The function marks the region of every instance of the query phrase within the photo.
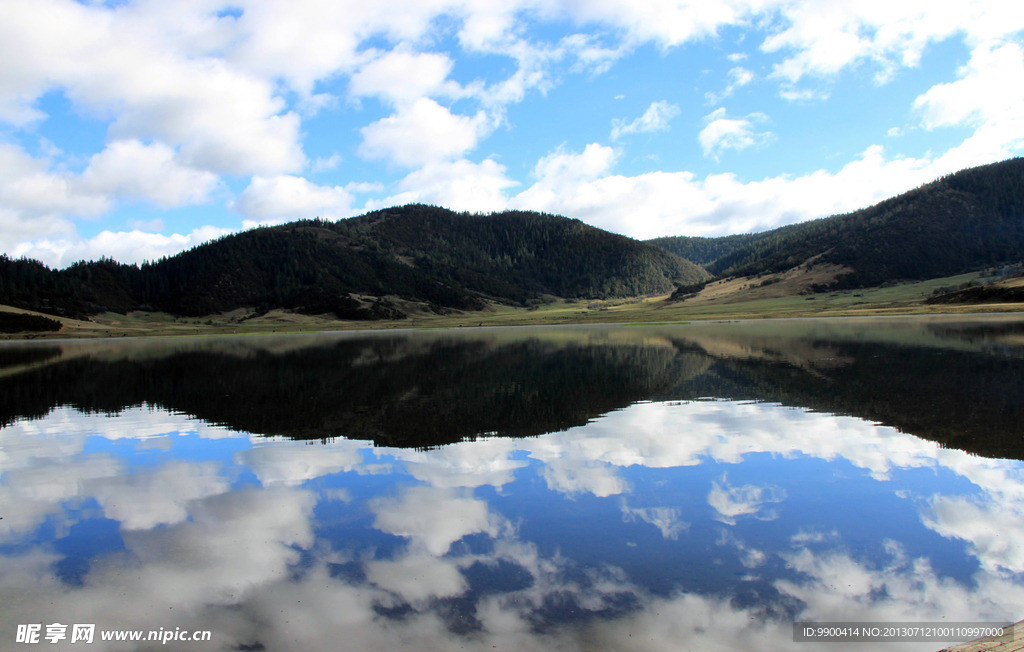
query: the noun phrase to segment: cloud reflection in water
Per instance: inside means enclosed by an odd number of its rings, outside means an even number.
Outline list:
[[[101,628],[186,628],[213,630],[215,644],[196,644],[195,649],[229,649],[260,644],[266,649],[475,648],[561,649],[804,649],[791,641],[791,620],[1015,620],[1024,601],[1024,536],[1011,536],[1024,520],[1024,464],[976,457],[860,420],[756,402],[641,403],[609,414],[587,425],[535,438],[468,441],[431,450],[377,448],[351,439],[313,444],[252,436],[143,406],[108,417],[60,407],[41,420],[20,421],[1,430],[0,598],[3,636],[11,638],[18,623],[95,622]],[[901,644],[891,649],[933,649],[936,644]]]

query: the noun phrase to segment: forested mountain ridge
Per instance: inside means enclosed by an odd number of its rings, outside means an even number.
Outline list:
[[[668,236],[651,239],[644,242],[660,247],[678,256],[702,266],[707,266],[726,255],[764,236],[764,233],[750,233],[716,237],[686,236]]]
[[[260,309],[284,308],[313,313],[335,312],[339,317],[362,319],[402,317],[402,313],[390,297],[425,304],[437,310],[482,308],[487,300],[523,306],[549,295],[570,298],[610,298],[669,292],[679,284],[708,278],[705,270],[658,248],[563,217],[526,212],[473,215],[425,205],[408,205],[338,221],[306,220],[229,235],[169,258],[137,266],[105,260],[75,264],[64,270],[50,270],[38,262],[0,257],[0,303],[66,316],[95,314],[103,311],[160,310],[178,315],[201,316],[248,306]]]
[[[788,270],[813,258],[815,263],[828,263],[853,270],[837,278],[832,288],[876,286],[889,281],[937,278],[1024,259],[1024,158],[1014,159],[960,171],[872,206],[854,212],[783,227],[761,233],[726,236],[719,238],[660,238],[647,242],[702,264],[716,277],[750,276]]]

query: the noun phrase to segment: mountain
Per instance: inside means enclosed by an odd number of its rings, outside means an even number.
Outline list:
[[[106,260],[80,263],[56,272],[37,262],[0,257],[0,303],[67,316],[146,309],[186,316],[202,316],[246,307],[259,309],[286,308],[308,313],[334,313],[343,319],[402,318],[410,302],[436,311],[481,309],[487,301],[519,305],[538,303],[547,295],[568,298],[611,298],[670,292],[677,284],[697,282],[708,277],[707,271],[662,249],[564,217],[528,212],[507,212],[481,216],[422,205],[408,205],[339,221],[305,220],[230,235],[169,258],[138,266]]]
[[[718,259],[760,238],[764,234],[737,234],[720,237],[678,236],[661,237],[644,241],[650,244],[660,247],[678,256],[700,265],[705,266],[712,264]]]
[[[943,277],[1024,259],[1024,159],[1018,158],[958,172],[865,209],[754,234],[735,235],[718,238],[661,238],[647,242],[702,264],[717,277],[739,277],[781,272],[800,266],[830,265],[835,271],[830,288],[870,287],[893,281]]]

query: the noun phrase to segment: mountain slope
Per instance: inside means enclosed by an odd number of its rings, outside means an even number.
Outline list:
[[[426,305],[436,310],[483,308],[486,300],[525,305],[549,295],[571,298],[606,298],[670,292],[676,285],[708,278],[705,270],[660,249],[562,217],[524,212],[509,212],[485,216],[460,214],[437,207],[409,205],[336,222],[308,220],[238,233],[141,267],[108,261],[82,263],[54,272],[35,262],[0,258],[0,303],[66,315],[93,314],[107,310],[159,309],[178,315],[199,316],[245,307],[294,309],[305,312],[333,312],[343,318],[368,319],[402,317],[394,298]]]
[[[720,237],[676,236],[661,237],[644,241],[650,244],[660,247],[678,256],[702,266],[706,266],[742,247],[759,239],[765,234],[739,234]]]
[[[703,261],[710,272],[718,277],[745,276],[786,271],[813,259],[813,264],[830,264],[850,270],[835,280],[833,287],[870,287],[890,281],[934,278],[1024,259],[1024,159],[1018,158],[959,172],[862,210],[755,234],[704,239],[664,238],[651,242],[683,256],[697,239],[700,248],[711,252],[718,257]]]

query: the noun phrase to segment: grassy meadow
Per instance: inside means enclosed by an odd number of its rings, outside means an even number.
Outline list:
[[[928,305],[923,301],[939,288],[955,287],[981,278],[980,272],[869,289],[776,296],[767,296],[737,284],[733,291],[710,288],[707,295],[680,302],[670,302],[666,296],[600,301],[568,301],[556,298],[533,309],[494,304],[481,311],[461,312],[439,315],[427,312],[415,313],[407,319],[390,321],[343,321],[328,315],[303,315],[277,309],[256,317],[251,311],[241,310],[200,318],[176,317],[167,313],[133,312],[128,314],[106,313],[84,320],[61,318],[63,328],[57,332],[3,334],[4,339],[200,335],[216,335],[242,333],[278,333],[335,330],[410,328],[415,329],[591,323],[662,323],[701,320],[858,316],[1020,311],[1020,304]],[[28,312],[16,308],[0,307],[8,312]]]

